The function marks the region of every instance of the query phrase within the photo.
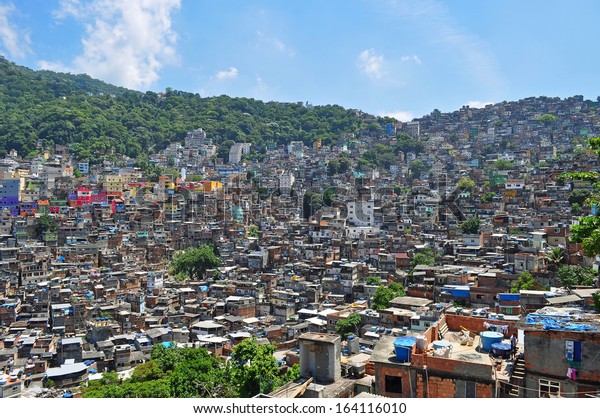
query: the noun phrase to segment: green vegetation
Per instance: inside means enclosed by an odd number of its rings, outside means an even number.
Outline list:
[[[510,170],[512,167],[513,169],[513,164],[511,161],[504,159],[497,159],[499,160],[495,161],[494,166],[497,170]]]
[[[366,284],[369,285],[373,285],[377,286],[381,285],[381,278],[376,276],[370,276],[366,278]]]
[[[423,142],[414,138],[406,133],[402,132],[397,135],[396,150],[404,152],[404,153],[411,152],[415,153],[417,155],[424,151],[424,147]]]
[[[214,246],[210,245],[203,245],[197,248],[188,248],[187,250],[176,253],[171,263],[171,273],[183,279],[203,279],[207,269],[211,269],[217,267],[221,264],[221,260],[216,256]]]
[[[426,168],[425,164],[420,160],[414,160],[409,164],[409,168],[410,174],[411,179],[417,179],[425,172]]]
[[[564,265],[558,269],[557,275],[560,281],[562,287],[571,289],[577,286],[590,286],[594,285],[597,275],[593,269],[577,265]]]
[[[23,156],[37,150],[38,140],[44,148],[53,150],[58,144],[68,146],[78,159],[95,163],[103,159],[116,159],[119,154],[135,158],[163,150],[169,143],[182,141],[188,131],[201,127],[216,145],[221,156],[229,149],[222,144],[237,142],[251,142],[256,156],[260,155],[268,144],[282,144],[291,141],[301,141],[309,145],[319,138],[328,146],[347,133],[357,133],[368,125],[365,120],[369,116],[334,105],[309,107],[295,103],[262,102],[258,100],[223,96],[203,98],[196,94],[169,89],[164,93],[147,92],[143,93],[113,86],[83,75],[74,75],[43,71],[34,71],[14,64],[0,56],[0,148],[0,158],[13,148]]]
[[[105,372],[100,380],[90,382],[88,387],[82,390],[84,398],[144,398],[251,397],[260,393],[268,393],[287,382],[299,377],[299,369],[297,365],[289,369],[287,373],[281,376],[277,362],[273,355],[275,349],[274,345],[258,345],[256,339],[252,338],[244,341],[234,347],[230,363],[213,356],[205,348],[168,348],[161,345],[154,345],[150,361],[135,368],[130,379],[124,380],[120,379],[116,372]]]
[[[545,258],[548,263],[549,271],[556,271],[564,263],[565,259],[565,254],[564,250],[559,247],[553,247],[546,253]]]
[[[471,179],[467,177],[463,177],[458,181],[457,186],[458,189],[471,191],[473,190],[475,186],[475,182]]]
[[[344,156],[333,160],[328,160],[328,174],[331,176],[338,174],[344,174],[348,172],[351,167],[351,161],[348,156]]]
[[[571,235],[569,239],[573,242],[582,244],[582,248],[585,254],[591,257],[600,255],[600,211],[597,210],[600,206],[600,195],[598,191],[600,184],[600,174],[597,172],[574,172],[570,173],[564,173],[560,178],[564,180],[571,179],[577,179],[587,181],[593,185],[594,191],[585,199],[585,203],[592,208],[592,214],[579,217],[579,224],[570,226]],[[595,137],[588,140],[589,147],[600,156],[600,137]]]
[[[584,204],[586,200],[590,197],[591,193],[589,190],[577,189],[570,193],[570,194],[567,200],[572,205],[576,203],[580,205],[580,206]]]
[[[411,265],[414,267],[418,265],[425,265],[432,266],[435,262],[435,253],[430,247],[426,247],[421,250],[416,252],[415,252],[411,261]]]
[[[600,313],[600,291],[596,292],[592,295],[592,297],[594,307],[597,313]]]
[[[481,226],[481,221],[479,218],[475,217],[470,217],[460,225],[463,234],[477,234],[480,232]]]
[[[556,116],[552,114],[547,113],[542,115],[537,119],[537,120],[545,125],[548,125],[552,123],[556,122],[557,118]]]
[[[231,365],[230,382],[239,396],[245,398],[252,397],[260,393],[268,393],[287,382],[299,377],[299,367],[290,369],[285,376],[281,377],[279,373],[279,367],[276,360],[273,356],[275,350],[274,346],[269,344],[263,345],[259,345],[254,337],[243,341],[235,346],[231,357]]]
[[[486,192],[481,198],[481,202],[483,203],[487,203],[491,202],[496,195],[496,193],[494,192]]]
[[[369,167],[376,167],[383,166],[388,169],[392,164],[393,165],[397,164],[398,159],[397,154],[397,150],[390,146],[382,144],[376,144],[374,147],[364,152],[362,156],[362,159],[367,161]]]
[[[349,334],[359,335],[358,331],[361,321],[361,316],[356,313],[351,313],[347,318],[343,318],[337,321],[336,326],[336,333],[340,335],[342,339],[346,339]]]
[[[37,221],[37,227],[36,225],[37,232],[39,237],[42,238],[46,232],[56,232],[58,229],[58,224],[53,217],[47,214],[43,214]]]
[[[308,219],[316,213],[324,204],[323,197],[323,193],[311,192],[306,192],[303,197],[303,213],[305,218]]]
[[[257,225],[250,225],[247,229],[247,234],[249,237],[258,238],[259,236],[259,229]]]
[[[378,310],[385,309],[389,307],[390,301],[399,296],[404,296],[405,294],[403,286],[397,283],[393,282],[386,286],[382,286],[378,287],[375,293],[372,298],[370,305],[371,309]]]
[[[519,293],[520,290],[545,290],[539,281],[534,278],[530,272],[524,271],[526,272],[521,273],[517,280],[512,283],[510,291],[512,293]]]

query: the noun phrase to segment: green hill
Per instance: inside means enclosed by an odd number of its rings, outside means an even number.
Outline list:
[[[298,140],[310,144],[320,137],[325,145],[337,140],[347,133],[354,133],[366,128],[379,129],[380,125],[373,116],[334,105],[309,107],[294,103],[263,102],[258,100],[223,96],[203,98],[196,94],[167,89],[165,93],[148,92],[144,93],[113,86],[85,75],[66,74],[49,71],[36,71],[20,66],[0,57],[0,156],[15,148],[23,157],[44,148],[53,149],[55,145],[68,145],[78,158],[93,160],[108,156],[126,155],[135,158],[161,150],[173,141],[182,141],[187,131],[201,127],[219,148],[219,155],[224,156],[233,142],[252,142],[259,151],[269,143],[282,144]]]

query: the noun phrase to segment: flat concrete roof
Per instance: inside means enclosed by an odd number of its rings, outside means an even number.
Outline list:
[[[341,340],[341,337],[339,335],[319,333],[304,333],[297,338],[300,340],[306,340],[318,342],[324,342],[333,343],[337,340]]]
[[[454,360],[463,362],[490,365],[489,352],[479,351],[480,336],[475,336],[472,346],[464,345],[460,345],[460,332],[454,332],[448,331],[443,339],[451,343],[451,349],[447,360]],[[371,357],[371,361],[381,363],[388,363],[405,364],[397,361],[393,344],[397,336],[383,335],[374,348]],[[428,355],[434,357],[433,353],[428,353]]]

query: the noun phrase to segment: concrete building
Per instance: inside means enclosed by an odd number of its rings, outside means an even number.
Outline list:
[[[300,354],[300,370],[301,376],[312,377],[316,383],[331,383],[341,379],[341,339],[339,335],[315,333],[306,333],[299,336]]]
[[[524,351],[522,359],[517,366],[519,370],[518,379],[514,380],[512,390],[516,396],[528,398],[549,397],[582,398],[597,397],[600,390],[600,332],[598,328],[598,315],[582,316],[582,310],[575,308],[543,308],[518,324],[523,336]]]

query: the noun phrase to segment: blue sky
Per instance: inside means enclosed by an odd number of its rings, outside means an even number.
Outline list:
[[[567,97],[579,94],[594,100],[600,93],[600,57],[596,27],[600,11],[600,2],[593,0],[469,0],[453,1],[425,0],[212,0],[0,0],[0,55],[29,68],[88,74],[104,81],[142,91],[164,91],[167,87],[208,96],[222,95],[281,101],[307,101],[313,104],[337,104],[379,115],[391,115],[404,120],[430,113],[435,108],[445,112],[456,110],[466,104],[476,107],[489,103],[535,96]]]

